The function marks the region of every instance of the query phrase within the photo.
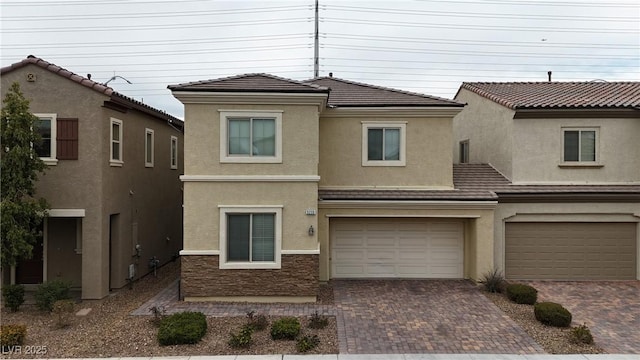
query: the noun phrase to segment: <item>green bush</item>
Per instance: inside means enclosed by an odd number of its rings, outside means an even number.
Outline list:
[[[577,343],[590,344],[594,343],[593,337],[591,333],[589,328],[584,324],[579,326],[572,328],[571,334],[571,338],[573,342]]]
[[[282,339],[295,340],[299,333],[301,328],[300,323],[298,319],[294,317],[283,317],[273,322],[271,329],[271,337],[275,340]]]
[[[57,300],[53,305],[52,311],[56,316],[56,324],[59,328],[63,328],[68,326],[71,324],[71,320],[73,316],[75,305],[74,301],[70,300]]]
[[[242,327],[238,333],[234,334],[235,333],[230,333],[230,338],[228,342],[229,346],[233,348],[247,348],[251,346],[252,340],[252,335],[254,330],[255,329],[251,326],[247,324]]]
[[[15,284],[11,284],[9,285],[3,285],[2,294],[4,298],[5,304],[12,312],[16,312],[19,308],[24,302],[24,298],[25,290],[23,285]]]
[[[531,286],[524,284],[511,284],[506,287],[506,293],[508,298],[512,301],[519,304],[527,304],[532,305],[536,303],[537,299],[537,290]]]
[[[487,292],[494,293],[501,293],[505,291],[506,282],[504,277],[501,271],[496,268],[492,270],[487,272],[482,275],[479,281],[484,287]]]
[[[267,317],[263,314],[256,314],[255,311],[251,311],[247,313],[247,326],[249,326],[255,331],[261,331],[267,328],[269,324],[268,321]]]
[[[36,306],[41,310],[51,312],[53,309],[53,304],[59,300],[66,300],[71,298],[70,294],[71,284],[70,282],[59,280],[53,280],[39,285],[35,293]]]
[[[207,323],[205,315],[200,312],[181,312],[166,317],[161,321],[158,332],[158,342],[162,345],[194,344],[200,341],[207,331]]]
[[[321,329],[325,328],[328,324],[329,320],[327,316],[321,315],[316,311],[315,313],[311,315],[308,326],[310,328],[317,329]]]
[[[26,337],[27,330],[26,325],[8,324],[0,326],[0,346],[2,349],[2,351],[8,351],[7,348],[18,346],[22,346]]]
[[[569,311],[559,304],[551,302],[542,302],[534,305],[534,314],[536,319],[542,323],[548,325],[556,327],[566,327],[570,326],[572,320],[572,316]]]
[[[307,335],[304,336],[299,338],[297,342],[296,347],[299,352],[306,352],[313,349],[319,345],[320,341],[319,337],[316,335],[311,336]]]

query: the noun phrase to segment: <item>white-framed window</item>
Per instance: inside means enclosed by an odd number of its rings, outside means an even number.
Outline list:
[[[123,162],[123,122],[120,120],[111,117],[110,128],[110,166],[122,166]]]
[[[178,138],[175,136],[171,136],[170,141],[170,168],[173,169],[178,169]]]
[[[154,130],[147,128],[145,130],[145,167],[153,167],[154,165]]]
[[[465,141],[460,141],[459,146],[459,163],[468,163],[469,161],[469,140],[463,140]]]
[[[54,165],[57,163],[56,152],[56,145],[57,133],[56,129],[57,121],[57,114],[50,113],[46,114],[34,114],[38,119],[34,124],[34,130],[40,134],[42,140],[40,144],[34,144],[34,149],[40,158],[48,165]]]
[[[220,260],[219,265],[220,269],[280,269],[281,263],[282,206],[219,206],[220,212]]]
[[[252,111],[231,110],[227,111],[220,111],[220,161],[230,163],[282,163],[282,111],[277,110],[263,111]]]
[[[362,166],[406,166],[406,122],[388,122],[366,121],[362,123]]]
[[[596,163],[598,160],[598,128],[562,128],[563,136],[563,162],[568,163]]]

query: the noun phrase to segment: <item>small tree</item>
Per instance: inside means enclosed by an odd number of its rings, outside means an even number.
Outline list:
[[[42,221],[48,207],[47,203],[44,199],[35,197],[35,184],[39,173],[43,173],[46,167],[34,149],[34,145],[40,143],[41,139],[35,128],[39,119],[29,112],[29,102],[21,92],[18,82],[12,84],[3,101],[0,124],[1,201],[1,264],[3,268],[15,265],[19,259],[31,259],[33,247],[36,243]]]

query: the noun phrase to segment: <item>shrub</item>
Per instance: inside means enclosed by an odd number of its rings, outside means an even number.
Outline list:
[[[269,324],[268,321],[267,317],[263,314],[256,314],[255,311],[251,311],[247,313],[247,325],[251,327],[253,331],[261,331],[267,328]]]
[[[24,298],[25,290],[23,285],[15,284],[9,285],[3,285],[2,292],[3,298],[4,296],[5,305],[8,306],[11,311],[14,312],[18,311],[19,307],[24,303]]]
[[[151,323],[156,326],[159,326],[163,319],[166,318],[166,308],[163,306],[153,306],[148,310],[152,313],[153,317],[151,320]]]
[[[532,305],[536,303],[537,299],[537,290],[531,286],[524,284],[511,284],[506,287],[506,293],[509,299],[514,302],[520,304],[527,304]]]
[[[230,333],[230,338],[228,342],[229,346],[233,348],[247,348],[251,346],[252,340],[252,335],[254,328],[248,324],[247,324],[242,327],[238,333],[234,334],[235,333]]]
[[[22,346],[26,337],[27,330],[26,325],[9,324],[0,326],[0,346],[3,352],[12,347],[18,346]]]
[[[271,337],[275,340],[282,339],[295,340],[300,331],[301,326],[299,320],[294,317],[283,317],[273,322],[271,329]]]
[[[299,352],[306,352],[315,348],[320,343],[320,339],[317,335],[309,336],[310,335],[306,335],[304,336],[299,338],[297,342],[296,347]]]
[[[573,342],[578,343],[589,344],[593,344],[593,337],[589,328],[584,324],[576,327],[572,328],[571,333],[571,338]]]
[[[317,329],[321,329],[325,328],[328,324],[329,319],[325,316],[321,315],[316,311],[315,313],[311,315],[308,326],[310,328]]]
[[[71,283],[69,282],[58,280],[53,280],[39,285],[35,293],[36,306],[41,310],[51,312],[53,309],[53,304],[59,300],[66,300],[71,298],[70,293]]]
[[[194,344],[200,341],[207,331],[207,323],[205,315],[200,312],[182,312],[168,316],[161,321],[158,332],[158,342],[162,345]]]
[[[73,315],[75,305],[74,301],[70,300],[57,300],[53,305],[52,311],[56,316],[56,324],[59,328],[63,328],[68,326],[71,324],[71,320]]]
[[[479,281],[484,287],[487,292],[494,293],[501,293],[505,290],[506,282],[503,275],[501,271],[495,268],[487,272],[482,275]]]
[[[559,304],[551,302],[544,302],[535,304],[534,309],[534,314],[536,319],[542,323],[548,325],[558,327],[568,327],[571,323],[572,319],[572,315],[569,311]]]

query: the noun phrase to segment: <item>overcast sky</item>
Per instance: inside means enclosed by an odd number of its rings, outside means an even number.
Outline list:
[[[339,1],[319,0],[320,77],[332,73],[336,77],[444,97],[453,98],[462,81],[545,81],[550,70],[554,81],[640,81],[640,2],[636,0],[544,0],[451,0]],[[106,82],[115,75],[120,76],[107,84],[119,92],[183,118],[183,105],[171,96],[166,85],[242,74],[263,72],[298,80],[313,78],[314,0],[283,1],[149,0],[3,0],[1,4],[1,65],[6,66],[19,61],[31,54],[99,82]]]

